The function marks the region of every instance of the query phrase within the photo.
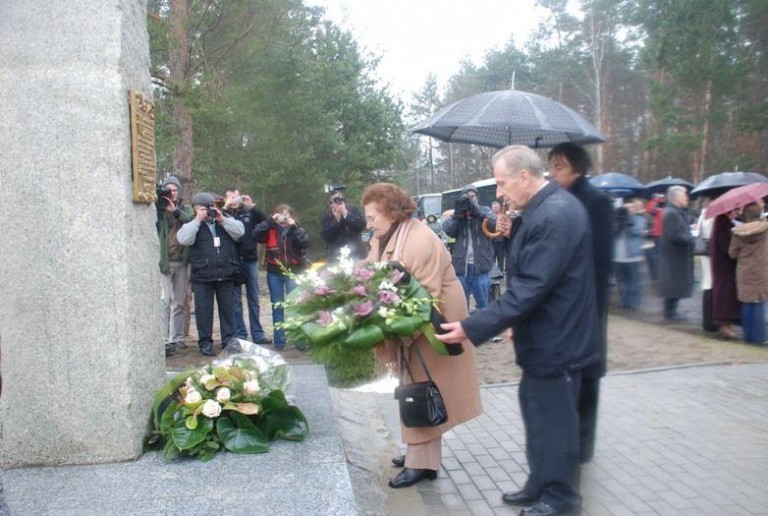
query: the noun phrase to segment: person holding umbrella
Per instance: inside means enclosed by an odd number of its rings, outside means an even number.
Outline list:
[[[551,178],[577,198],[587,211],[592,235],[592,263],[594,271],[597,307],[600,330],[598,337],[601,351],[601,360],[583,371],[579,402],[580,430],[580,462],[585,463],[590,461],[594,452],[598,407],[600,379],[607,373],[607,320],[609,300],[610,276],[612,269],[613,245],[613,205],[611,199],[588,180],[587,176],[592,166],[591,158],[583,147],[575,143],[567,142],[556,146],[550,151],[548,159]]]
[[[692,234],[685,210],[689,202],[687,191],[683,186],[673,186],[668,189],[667,198],[668,203],[663,213],[662,230],[660,239],[659,276],[658,295],[664,299],[664,320],[669,321],[677,321],[684,318],[678,313],[679,299],[691,297],[693,288],[693,250],[695,238]]]
[[[509,146],[497,152],[491,160],[498,193],[514,208],[522,211],[515,224],[508,252],[507,288],[500,298],[462,321],[442,324],[445,333],[436,336],[445,343],[460,343],[468,339],[477,345],[508,328],[513,329],[516,362],[523,369],[519,390],[519,403],[525,431],[529,475],[522,491],[505,493],[501,498],[505,504],[527,506],[519,513],[523,516],[567,514],[579,514],[582,503],[579,487],[579,426],[578,399],[582,371],[600,359],[599,331],[592,251],[592,239],[587,212],[577,199],[544,177],[540,159],[534,150],[523,146]]]
[[[744,332],[744,340],[749,343],[764,345],[766,341],[765,314],[765,302],[768,298],[768,221],[762,218],[762,214],[765,204],[760,200],[745,207],[743,211],[743,224],[733,229],[733,238],[730,244],[729,255],[736,260],[736,276],[738,297],[742,304],[742,324]]]

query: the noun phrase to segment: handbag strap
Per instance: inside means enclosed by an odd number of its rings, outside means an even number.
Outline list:
[[[400,378],[403,378],[403,365],[407,370],[412,383],[415,382],[410,366],[409,361],[405,356],[406,352],[406,347],[398,335],[397,339],[401,347],[401,352],[400,359],[401,357],[400,370]],[[435,383],[434,382],[424,360],[421,352],[417,344],[414,342],[411,347],[415,349],[420,363],[430,383]]]

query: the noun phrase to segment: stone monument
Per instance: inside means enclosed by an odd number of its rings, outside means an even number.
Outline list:
[[[37,464],[94,463],[132,459],[140,455],[154,392],[163,381],[164,359],[160,329],[159,253],[153,204],[137,199],[133,187],[129,91],[151,98],[145,0],[51,0],[47,1],[1,0],[0,7],[0,194],[6,215],[0,246],[0,378],[0,468]]]

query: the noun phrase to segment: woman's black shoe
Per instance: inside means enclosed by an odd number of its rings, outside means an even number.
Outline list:
[[[434,480],[437,476],[437,471],[429,469],[413,469],[405,467],[395,478],[389,481],[388,485],[392,488],[402,488],[411,486],[424,479]]]
[[[405,463],[405,455],[395,456],[391,461],[391,463],[396,467],[404,467]]]

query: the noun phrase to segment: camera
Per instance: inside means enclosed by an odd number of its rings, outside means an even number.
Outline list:
[[[332,197],[332,202],[337,205],[340,205],[344,203],[345,201],[346,200],[342,197],[334,197],[333,199]]]
[[[472,202],[468,196],[465,194],[458,198],[455,202],[455,211],[462,212],[468,211],[468,210],[472,209]]]
[[[281,224],[286,224],[288,221],[288,216],[287,216],[284,214],[277,214],[275,218],[278,223]]]
[[[158,197],[171,197],[173,193],[173,192],[170,188],[166,187],[160,187],[162,188],[158,188],[157,193]]]
[[[207,215],[210,219],[214,219],[215,220],[217,216],[217,212],[214,204],[210,204],[206,207],[207,209]]]

